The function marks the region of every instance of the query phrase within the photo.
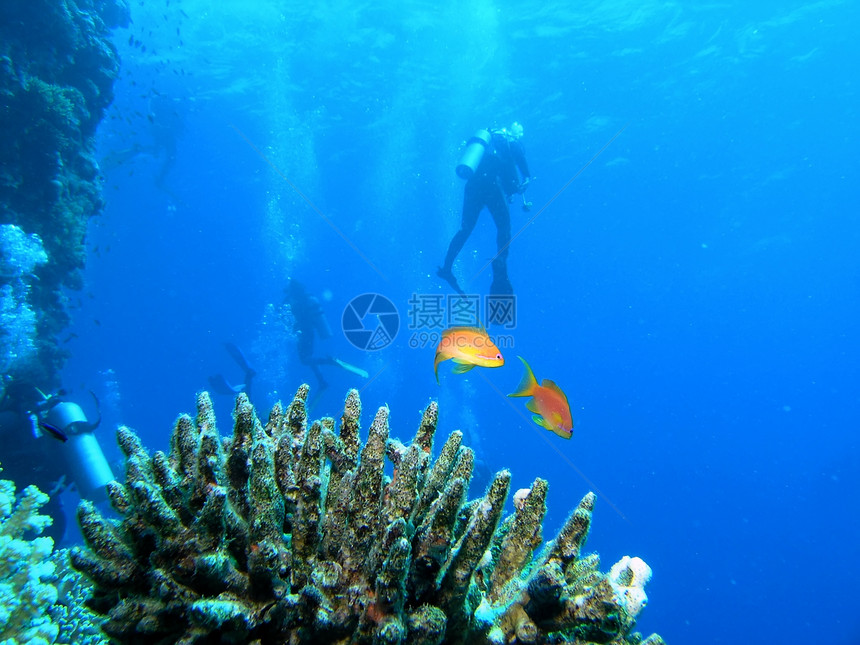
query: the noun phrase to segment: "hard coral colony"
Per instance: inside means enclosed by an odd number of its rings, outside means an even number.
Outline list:
[[[661,637],[629,633],[646,597],[642,588],[651,572],[639,558],[621,560],[609,575],[598,572],[598,555],[581,553],[590,525],[594,494],[585,495],[554,540],[537,557],[548,483],[538,478],[512,514],[501,520],[511,478],[509,471],[498,472],[482,498],[466,502],[474,457],[458,430],[449,436],[434,463],[431,456],[437,421],[436,403],[428,405],[409,446],[389,437],[388,407],[378,409],[363,446],[359,438],[360,401],[357,391],[349,391],[337,433],[331,417],[308,424],[306,412],[307,386],[302,386],[286,410],[276,404],[263,426],[244,394],[237,398],[232,440],[219,438],[209,395],[200,394],[196,420],[184,414],[175,422],[169,454],[147,452],[131,429],[119,429],[119,442],[127,457],[126,482],[110,485],[111,502],[123,519],[107,521],[86,501],[77,511],[87,547],[72,550],[72,564],[95,583],[89,605],[106,616],[105,633],[122,643],[472,643],[662,643]],[[386,457],[394,473],[386,477]]]

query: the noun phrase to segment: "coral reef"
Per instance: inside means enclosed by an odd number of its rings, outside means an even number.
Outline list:
[[[68,550],[53,551],[53,539],[38,536],[52,521],[50,517],[39,512],[49,498],[35,486],[27,486],[16,500],[15,484],[8,480],[0,480],[0,644],[21,644],[36,645],[48,643],[82,645],[101,645],[108,642],[100,629],[103,619],[86,608],[85,601],[91,589],[89,581],[71,567]]]
[[[51,518],[39,513],[39,509],[48,502],[48,497],[34,486],[27,487],[16,501],[15,484],[8,480],[0,480],[0,643],[53,643],[60,629],[47,612],[47,608],[57,602],[57,589],[49,580],[56,566],[49,560],[53,546],[53,540],[48,537],[36,537],[28,539],[29,534],[38,534],[51,523]]]
[[[68,549],[55,550],[50,559],[55,566],[54,573],[46,579],[57,588],[57,601],[45,609],[58,628],[58,634],[53,643],[60,645],[101,645],[109,642],[100,629],[104,619],[90,610],[85,604],[91,589],[91,584],[83,575],[71,568]]]
[[[465,501],[475,457],[457,430],[448,437],[435,461],[431,457],[437,418],[436,403],[428,405],[409,446],[389,437],[388,408],[379,408],[363,445],[359,438],[360,402],[357,391],[349,391],[339,424],[329,417],[309,424],[306,415],[307,386],[302,386],[286,410],[276,404],[263,426],[244,394],[237,398],[233,436],[222,441],[217,432],[211,401],[206,393],[199,394],[196,419],[181,415],[174,426],[169,453],[148,454],[133,431],[120,427],[117,438],[128,460],[125,483],[112,482],[108,491],[120,520],[107,520],[85,501],[77,511],[86,546],[71,550],[71,564],[95,583],[89,606],[108,617],[103,631],[118,642],[241,643],[614,643],[663,643],[656,634],[644,640],[631,632],[635,617],[618,598],[616,585],[632,581],[619,570],[614,581],[598,571],[598,556],[580,554],[590,526],[594,494],[585,495],[556,538],[535,555],[542,542],[541,525],[546,509],[547,482],[538,478],[512,515],[502,519],[511,473],[499,471],[480,500]]]
[[[0,139],[0,224],[15,224],[28,234],[38,234],[49,261],[37,269],[29,300],[36,314],[37,332],[34,341],[38,359],[12,365],[11,374],[48,386],[55,381],[57,371],[65,357],[56,336],[69,320],[62,288],[80,288],[80,271],[84,263],[87,220],[102,210],[101,185],[93,154],[95,129],[113,98],[113,83],[120,67],[116,51],[108,39],[111,28],[128,22],[128,7],[125,0],[34,0],[30,2],[0,2],[0,113],[3,119],[3,135]]]
[[[644,589],[652,574],[650,567],[642,560],[637,557],[624,556],[620,561],[613,565],[608,575],[609,582],[614,591],[614,601],[625,609],[628,614],[634,616],[638,615],[647,603],[647,596]]]
[[[36,358],[36,315],[29,303],[29,296],[36,268],[47,262],[47,257],[39,237],[35,234],[28,236],[18,227],[12,224],[0,225],[0,374],[21,373],[32,369],[31,365]]]

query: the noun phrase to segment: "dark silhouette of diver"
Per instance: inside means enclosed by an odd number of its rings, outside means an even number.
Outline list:
[[[231,384],[221,373],[209,377],[209,383],[212,390],[220,394],[235,396],[241,392],[245,392],[250,400],[252,400],[251,388],[253,380],[257,373],[255,369],[251,366],[241,349],[233,343],[225,341],[224,346],[226,350],[243,372],[244,378],[244,382],[236,385]]]
[[[94,422],[89,421],[80,406],[64,399],[65,393],[61,390],[56,394],[46,395],[29,381],[15,380],[5,384],[3,395],[0,399],[0,462],[3,468],[0,478],[14,481],[19,493],[28,485],[34,485],[50,497],[40,512],[51,517],[54,523],[42,532],[59,544],[65,532],[66,518],[58,495],[71,484],[75,485],[81,496],[96,502],[107,500],[105,487],[114,477],[93,432],[100,423],[100,417]]]
[[[291,278],[285,291],[285,303],[289,305],[294,321],[293,331],[296,335],[296,344],[298,356],[300,363],[311,368],[318,382],[320,392],[327,388],[328,384],[323,375],[320,366],[325,365],[338,365],[332,356],[320,357],[314,357],[315,336],[319,336],[323,340],[330,338],[332,334],[329,324],[318,298],[308,293],[305,287],[299,280]]]
[[[453,263],[474,229],[481,211],[485,207],[491,212],[497,231],[497,253],[492,262],[493,276],[490,292],[494,294],[507,295],[514,293],[507,272],[508,246],[511,240],[510,214],[508,205],[515,194],[523,194],[531,179],[521,140],[523,133],[523,127],[515,122],[509,128],[480,130],[469,141],[457,169],[457,174],[467,180],[465,187],[461,224],[460,228],[451,241],[442,267],[438,268],[437,275],[447,281],[456,292],[463,293],[452,271]],[[523,209],[528,210],[531,205],[523,199]]]
[[[332,336],[331,329],[319,300],[308,292],[305,286],[297,279],[291,278],[285,290],[284,302],[289,306],[294,321],[293,330],[296,335],[297,354],[301,364],[311,368],[318,383],[318,391],[312,404],[328,386],[320,367],[326,365],[337,366],[364,378],[368,377],[367,372],[357,367],[331,356],[319,357],[315,356],[315,335],[324,341]]]
[[[64,461],[58,450],[56,442],[67,442],[68,436],[51,425],[46,433],[39,426],[39,417],[47,409],[44,397],[36,387],[28,382],[16,380],[6,385],[0,405],[0,464],[3,468],[0,478],[14,481],[19,493],[24,487],[32,484],[51,497],[49,503],[42,507],[41,512],[54,518],[53,524],[44,533],[59,542],[65,530],[65,515],[60,505],[59,494],[67,485],[64,479],[66,472]]]
[[[175,164],[178,151],[178,141],[182,136],[185,126],[183,117],[178,110],[180,103],[176,100],[162,95],[158,95],[151,98],[147,118],[151,126],[151,133],[155,156],[160,158],[160,165],[155,178],[155,186],[171,198],[174,203],[185,204],[173,190],[168,182],[168,178]]]

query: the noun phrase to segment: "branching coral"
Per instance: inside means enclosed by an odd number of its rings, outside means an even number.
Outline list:
[[[512,515],[501,519],[511,479],[508,470],[497,473],[482,499],[465,501],[475,457],[458,432],[451,433],[434,462],[431,456],[437,421],[437,404],[429,404],[409,446],[389,437],[388,408],[379,408],[363,445],[359,438],[360,401],[356,391],[349,392],[337,432],[333,418],[307,423],[305,385],[286,409],[277,404],[262,426],[244,394],[237,399],[232,440],[220,440],[208,394],[199,395],[196,420],[184,414],[175,423],[169,453],[148,454],[133,431],[121,427],[118,440],[128,459],[125,484],[113,483],[108,490],[121,521],[106,520],[86,501],[77,514],[87,546],[72,551],[72,564],[95,583],[90,606],[107,617],[104,632],[122,643],[164,642],[361,643],[640,643],[641,637],[630,633],[635,617],[617,598],[617,588],[599,571],[597,555],[580,555],[589,530],[594,494],[585,495],[556,538],[535,555],[542,542],[541,525],[546,509],[547,483],[538,478]],[[652,645],[663,642],[655,634],[644,641]]]
[[[85,603],[90,591],[91,585],[83,575],[71,568],[68,549],[55,550],[50,559],[55,566],[54,573],[47,579],[57,588],[57,601],[46,608],[53,621],[58,627],[58,634],[53,642],[59,645],[101,645],[109,642],[100,630],[103,618],[95,614],[86,607]]]
[[[53,540],[48,537],[27,538],[29,533],[39,533],[51,523],[51,518],[39,513],[39,509],[48,502],[48,497],[34,486],[26,487],[20,497],[16,500],[14,484],[8,480],[0,480],[0,643],[52,643],[56,637],[59,629],[45,610],[57,601],[57,590],[48,580],[54,572],[54,564],[48,560],[53,547]]]
[[[16,500],[14,482],[0,479],[0,645],[38,645],[50,643],[82,645],[100,645],[107,642],[100,630],[101,619],[86,608],[84,603],[91,586],[80,573],[70,568],[68,552],[64,550],[53,551],[53,541],[50,537],[37,537],[53,520],[39,511],[49,498],[33,485],[25,488]]]

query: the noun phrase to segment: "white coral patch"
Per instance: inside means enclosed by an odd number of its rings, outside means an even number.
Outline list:
[[[525,500],[531,491],[528,487],[517,490],[513,497],[513,504],[517,510],[522,510],[525,504]]]
[[[493,555],[491,550],[487,549],[484,553],[482,557],[477,566],[477,569],[481,569],[487,567],[492,563]]]
[[[648,599],[644,589],[652,574],[652,570],[641,558],[625,556],[611,568],[608,577],[614,592],[614,601],[625,609],[631,617],[636,617],[646,605]]]
[[[506,607],[505,605],[492,605],[486,598],[482,598],[480,603],[474,613],[474,617],[478,625],[490,626],[495,624],[499,617],[503,614]],[[498,626],[494,626],[495,631],[499,629]],[[497,642],[504,642],[504,637],[503,639]],[[491,642],[496,642],[490,637]]]

